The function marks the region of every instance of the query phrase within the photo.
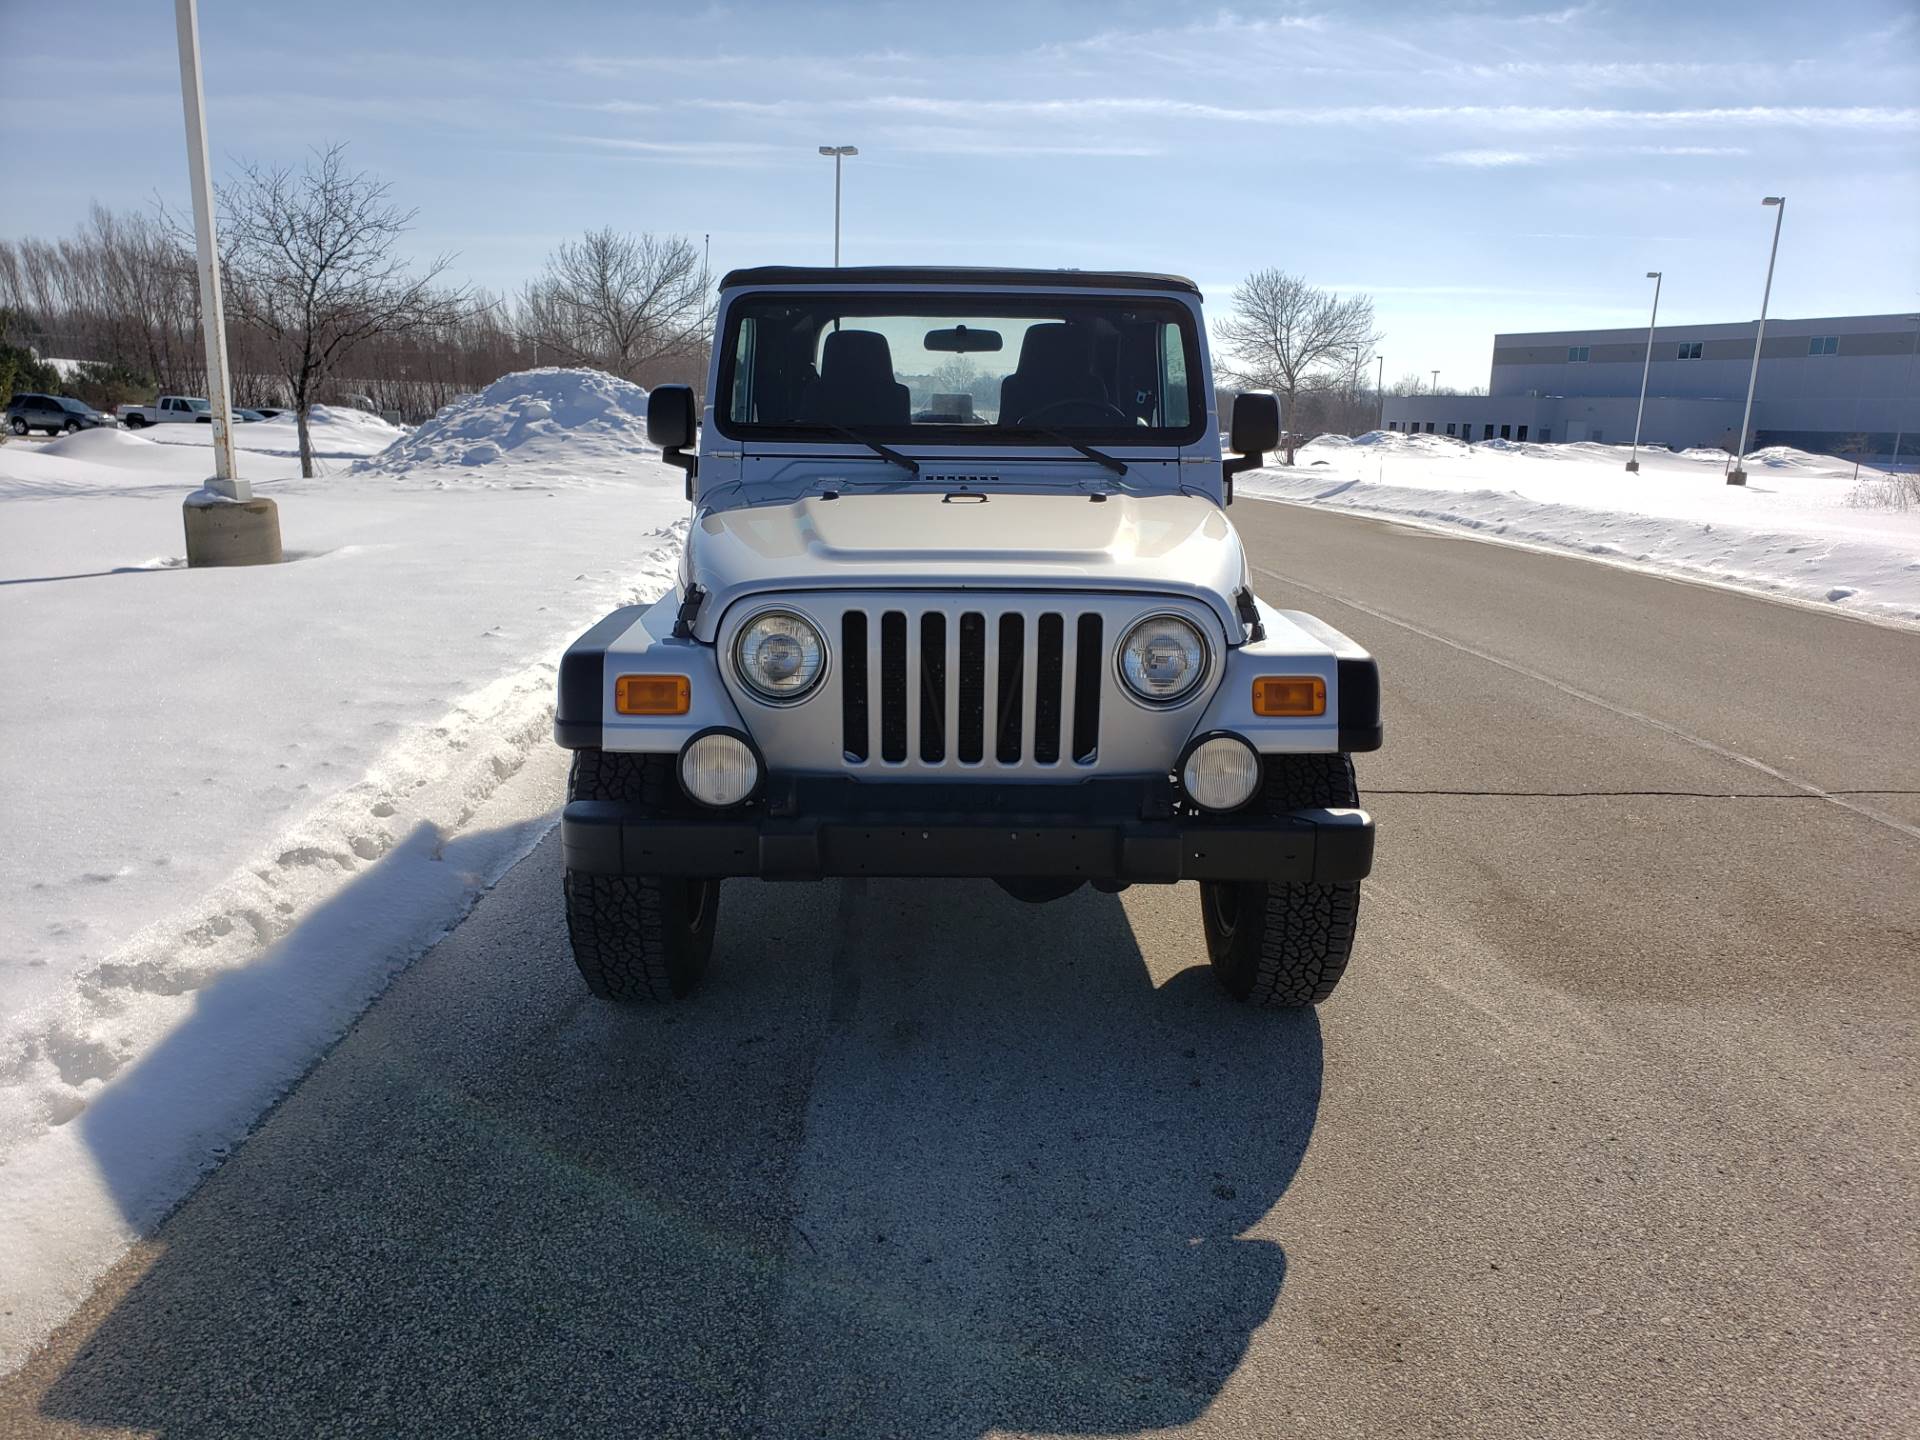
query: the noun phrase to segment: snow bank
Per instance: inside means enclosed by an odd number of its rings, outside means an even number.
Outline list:
[[[482,392],[459,400],[377,455],[356,465],[356,471],[413,476],[442,487],[453,484],[489,486],[526,485],[576,477],[584,470],[606,473],[639,460],[657,460],[658,451],[647,443],[645,431],[646,390],[600,371],[548,368],[506,375]]]
[[[300,481],[295,460],[263,448],[242,456],[243,473],[279,503],[288,564],[196,572],[183,568],[180,503],[206,473],[205,447],[105,430],[0,452],[0,776],[0,1096],[1,1372],[72,1310],[96,1277],[231,1147],[393,975],[441,933],[550,825],[566,759],[550,742],[551,699],[558,652],[608,609],[668,588],[686,511],[679,472],[623,452],[613,466],[582,445],[570,483],[434,492],[386,469]],[[352,420],[332,432],[359,431],[363,449],[379,432]]]
[[[309,412],[309,436],[321,473],[340,468],[338,462],[350,462],[375,454],[408,432],[377,415],[353,408],[316,405]],[[236,423],[233,429],[235,448],[242,452],[241,469],[246,474],[246,455],[298,459],[298,432],[295,417],[290,413],[264,421]],[[156,443],[209,453],[201,464],[210,464],[211,426],[196,424],[157,424],[140,430],[139,437]]]
[[[1725,484],[1726,453],[1716,450],[1666,451],[1641,447],[1639,475],[1624,472],[1629,447],[1593,442],[1558,444],[1495,440],[1472,444],[1444,436],[1377,431],[1352,439],[1322,436],[1298,450],[1295,466],[1264,469],[1238,477],[1236,494],[1381,515],[1416,524],[1467,531],[1484,538],[1570,551],[1598,559],[1830,605],[1882,621],[1920,622],[1920,509],[1903,512],[1860,505],[1852,464],[1779,446],[1749,455],[1747,486]],[[1869,484],[1879,473],[1862,467],[1861,481]]]

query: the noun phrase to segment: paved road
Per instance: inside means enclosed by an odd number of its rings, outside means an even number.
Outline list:
[[[1389,684],[1389,747],[1360,766],[1382,833],[1354,971],[1320,1014],[1251,1014],[1224,1001],[1205,970],[1192,886],[1021,907],[987,884],[730,885],[712,987],[672,1013],[612,1014],[583,998],[562,949],[557,846],[545,844],[390,994],[0,1399],[3,1433],[969,1436],[1115,1434],[1173,1426],[1219,1436],[1882,1436],[1920,1428],[1915,965],[1920,945],[1920,636],[1611,568],[1272,505],[1237,508],[1271,597],[1325,614],[1378,652]]]

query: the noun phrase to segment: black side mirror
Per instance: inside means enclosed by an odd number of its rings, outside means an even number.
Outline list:
[[[684,453],[685,448],[695,443],[697,412],[693,389],[685,384],[663,384],[649,391],[647,407],[647,432],[649,441],[662,449],[662,460],[685,471],[687,499],[692,499],[698,457]]]
[[[1233,477],[1242,471],[1256,468],[1264,463],[1265,453],[1278,447],[1281,434],[1281,413],[1277,397],[1269,392],[1242,392],[1234,397],[1227,446],[1240,454],[1223,460],[1224,503],[1231,504],[1233,499]]]
[[[1244,455],[1261,455],[1278,447],[1281,431],[1281,413],[1277,397],[1269,392],[1243,392],[1235,396],[1230,421],[1229,444],[1231,449]]]

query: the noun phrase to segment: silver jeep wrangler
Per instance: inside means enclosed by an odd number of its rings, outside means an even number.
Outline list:
[[[990,877],[1021,900],[1051,900],[1078,888],[1198,880],[1209,959],[1228,992],[1254,1004],[1304,1007],[1328,998],[1347,965],[1374,839],[1371,818],[1359,807],[1350,754],[1382,743],[1377,666],[1359,645],[1307,613],[1275,610],[1253,596],[1242,543],[1227,517],[1234,477],[1278,443],[1280,414],[1271,394],[1236,397],[1224,463],[1199,292],[1187,279],[1149,274],[969,269],[776,267],[736,271],[723,279],[704,414],[687,386],[662,385],[649,395],[649,437],[684,474],[694,514],[674,593],[609,615],[567,650],[559,672],[556,741],[576,752],[562,826],[571,948],[590,990],[611,1001],[664,1001],[687,994],[708,964],[723,879],[818,880],[827,877]]]

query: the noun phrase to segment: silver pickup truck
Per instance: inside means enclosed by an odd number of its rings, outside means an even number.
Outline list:
[[[661,385],[649,395],[649,437],[684,474],[693,515],[676,588],[656,603],[612,613],[569,648],[560,664],[555,739],[575,752],[563,825],[566,909],[574,957],[592,993],[613,1001],[665,1001],[687,994],[707,967],[725,878],[987,877],[1023,900],[1196,880],[1210,962],[1229,993],[1257,1005],[1310,1006],[1329,997],[1347,965],[1374,839],[1349,756],[1382,744],[1378,668],[1361,646],[1309,614],[1274,609],[1254,596],[1242,543],[1228,517],[1235,477],[1277,444],[1281,415],[1271,394],[1235,398],[1223,458],[1200,294],[1190,280],[1151,274],[981,269],[773,267],[724,277],[703,413],[688,386]]]

